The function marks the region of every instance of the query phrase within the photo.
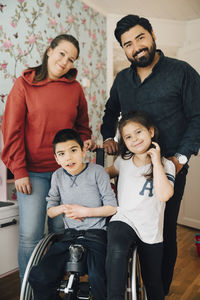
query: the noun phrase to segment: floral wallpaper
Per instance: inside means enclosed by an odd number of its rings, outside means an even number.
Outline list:
[[[29,66],[34,66],[40,64],[42,56],[50,41],[59,34],[64,33],[68,33],[73,35],[79,40],[80,46],[80,56],[75,65],[78,70],[78,75],[77,79],[83,84],[85,94],[88,104],[90,123],[93,133],[95,139],[100,141],[101,137],[99,130],[102,116],[106,100],[106,18],[102,15],[85,4],[80,0],[50,0],[46,1],[38,0],[0,0],[0,115],[2,118],[7,96],[11,88],[17,77],[21,75],[22,71]]]

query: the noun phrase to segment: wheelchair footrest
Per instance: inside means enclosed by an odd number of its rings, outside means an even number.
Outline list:
[[[89,300],[91,295],[89,282],[80,282],[79,286],[79,290],[77,294],[77,299],[84,300]]]

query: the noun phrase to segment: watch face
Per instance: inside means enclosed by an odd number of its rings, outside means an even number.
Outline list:
[[[184,155],[180,155],[178,158],[179,163],[182,164],[186,164],[187,162],[187,157]]]

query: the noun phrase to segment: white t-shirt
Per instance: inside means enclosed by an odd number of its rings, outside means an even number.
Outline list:
[[[148,172],[151,165],[149,164],[144,166],[138,167],[133,163],[132,159],[125,160],[118,156],[114,163],[114,167],[119,171],[118,188],[118,200],[119,206],[116,214],[112,217],[111,221],[122,221],[126,223],[134,229],[138,236],[143,242],[151,244],[158,243],[163,241],[163,227],[165,203],[156,198],[154,194],[153,181],[149,181],[143,176]],[[167,176],[173,186],[175,179],[175,167],[173,163],[165,158],[162,158],[162,162]]]

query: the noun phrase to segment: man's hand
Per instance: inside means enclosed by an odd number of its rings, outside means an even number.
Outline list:
[[[31,183],[29,177],[25,177],[23,178],[22,178],[15,180],[15,186],[17,191],[25,194],[31,194]]]
[[[118,143],[113,140],[108,140],[103,143],[103,147],[106,153],[110,155],[116,155],[118,150]]]
[[[176,174],[178,174],[183,167],[184,165],[179,163],[178,159],[174,156],[166,158],[170,160],[171,160],[174,164],[176,168]]]

